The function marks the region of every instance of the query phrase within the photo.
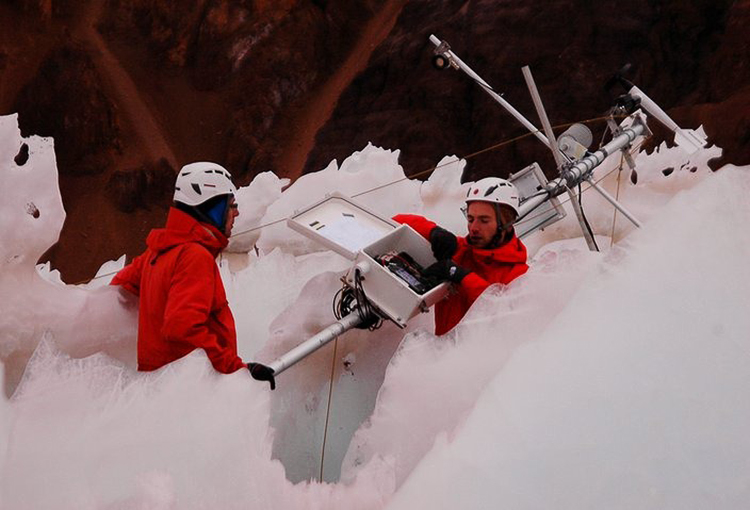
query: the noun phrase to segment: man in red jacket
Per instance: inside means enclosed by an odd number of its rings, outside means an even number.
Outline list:
[[[275,386],[273,369],[257,363],[246,363],[238,356],[235,325],[215,258],[227,246],[235,218],[239,214],[235,200],[236,189],[227,170],[215,163],[197,162],[185,166],[180,170],[175,184],[174,205],[169,212],[165,228],[152,230],[147,238],[147,249],[116,275],[112,282],[140,297],[137,355],[139,371],[153,371],[200,348],[204,350],[216,370],[228,374],[247,367],[255,379],[269,381],[273,390]]]
[[[425,270],[425,274],[453,283],[455,292],[435,305],[435,333],[440,336],[452,329],[463,317],[474,302],[488,286],[497,283],[507,284],[528,270],[526,246],[514,235],[513,223],[518,216],[519,196],[516,186],[504,179],[489,177],[478,181],[471,186],[468,192],[464,212],[468,221],[468,237],[458,237],[427,219],[416,215],[396,215],[393,220],[409,225],[430,242],[437,262]]]

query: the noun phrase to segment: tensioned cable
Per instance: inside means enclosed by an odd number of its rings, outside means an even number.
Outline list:
[[[535,130],[495,144],[467,155],[445,163],[433,166],[421,171],[369,189],[353,194],[352,198],[364,195],[404,181],[420,177],[431,173],[440,168],[457,163],[462,160],[467,161],[482,154],[495,150],[528,137],[533,136],[542,130]],[[288,218],[281,218],[252,228],[235,233],[231,237],[235,238],[255,231],[264,229],[283,222]],[[553,129],[562,129],[578,123],[584,124],[598,122],[610,118],[610,116],[603,116],[580,121],[562,124],[554,126]],[[72,284],[77,285],[88,283],[94,280],[116,274],[118,271],[111,272],[96,276],[88,280],[83,280]],[[626,116],[615,116],[615,118],[623,118]]]
[[[328,428],[332,396],[333,383],[335,371],[338,337],[334,338],[334,347],[331,365],[331,372],[329,382],[329,388],[325,422],[321,453],[321,458],[319,480],[321,483],[323,480],[324,462]]]
[[[615,200],[619,201],[620,187],[622,172],[623,163],[625,158],[623,153],[621,153],[620,163],[618,167],[617,185],[616,189]],[[612,224],[611,232],[610,237],[610,249],[614,244],[614,238],[616,222],[618,210],[614,208]]]
[[[541,132],[541,130],[535,130],[498,143],[448,162],[434,166],[410,175],[365,190],[351,195],[352,198],[367,194],[401,182],[429,174],[440,168],[457,163],[462,160],[467,161],[484,153],[489,152],[518,141]],[[236,233],[231,237],[236,237],[286,221],[286,217],[258,226]],[[592,123],[608,119],[611,116],[602,116],[580,121],[557,125],[552,129],[561,129],[579,123]],[[626,116],[617,116],[614,118],[623,118]]]

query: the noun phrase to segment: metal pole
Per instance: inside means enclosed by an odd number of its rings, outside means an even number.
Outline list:
[[[519,208],[519,214],[516,223],[520,221],[524,218],[535,209],[556,195],[553,194],[551,190],[545,190],[548,192],[546,194],[538,195],[528,199],[521,204]],[[550,182],[559,182],[559,178],[558,180]]]
[[[629,220],[637,227],[640,228],[641,224],[632,214],[613,197],[605,190],[598,185],[593,179],[591,173],[586,180],[590,185],[594,189],[603,197],[609,202]]]
[[[548,141],[547,145],[552,152],[555,161],[559,171],[565,162],[558,148],[555,136],[553,131],[531,72],[529,66],[523,66],[522,72],[536,109]]]
[[[529,67],[524,65],[522,72],[533,100],[536,109],[541,121],[549,143],[547,144],[552,153],[556,163],[558,171],[562,171],[565,161],[557,146],[556,140],[540,96]],[[589,230],[586,225],[582,210],[575,194],[566,184],[566,188],[571,204],[573,208],[589,250],[594,251],[598,251],[593,235]]]
[[[636,137],[644,133],[645,127],[640,121],[633,124],[630,128],[624,129],[605,146],[581,159],[573,165],[563,170],[562,175],[567,181],[569,185],[576,184],[579,180],[584,179],[610,155],[622,149],[634,141]]]
[[[519,208],[518,222],[550,198],[560,195],[568,187],[576,185],[582,180],[586,180],[611,203],[616,207],[637,226],[641,225],[629,212],[604,190],[593,182],[593,170],[604,161],[606,157],[627,146],[638,136],[645,132],[645,126],[639,122],[623,130],[620,134],[599,150],[586,156],[564,171],[564,175],[549,182],[545,185],[546,194],[535,196],[522,203]]]
[[[541,141],[546,145],[550,145],[548,139],[529,121],[511,105],[495,92],[493,88],[466,64],[453,52],[449,48],[444,52],[448,57],[450,62],[464,72],[476,82],[497,102],[528,129]],[[438,48],[443,42],[434,35],[430,35],[429,40]]]
[[[602,156],[606,158],[608,153],[613,153],[618,150],[621,151],[631,170],[635,172],[635,164],[630,154],[627,150],[628,145],[639,135],[645,133],[645,127],[641,122],[637,122],[628,130],[620,130],[619,134],[608,144],[600,150],[605,150],[610,147],[609,151]],[[640,228],[641,224],[632,214],[613,197],[601,187],[593,180],[593,167],[584,178],[587,182],[630,221],[637,227]],[[609,125],[614,133],[619,128],[615,125]],[[614,120],[610,119],[611,124],[614,124]]]
[[[356,309],[351,313],[338,321],[332,324],[317,334],[278,358],[267,366],[274,370],[274,376],[276,376],[342,334],[358,325],[362,322],[362,318]]]
[[[593,238],[589,243],[589,233],[584,227],[579,205],[573,192],[567,188],[583,180],[587,180],[592,186],[598,192],[639,228],[640,224],[631,214],[603,189],[595,184],[588,174],[608,156],[626,146],[645,131],[645,125],[636,123],[601,149],[579,161],[565,171],[566,176],[549,182],[545,188],[549,194],[533,198],[521,204],[517,222],[551,197],[559,195],[566,189],[569,193],[572,205],[581,224],[588,246],[592,248]],[[523,69],[524,76],[528,75],[527,82],[531,91],[533,86],[532,96],[542,119],[547,136],[543,135],[536,127],[511,105],[495,92],[493,88],[456,55],[449,47],[447,42],[442,41],[434,35],[430,35],[429,39],[440,53],[447,57],[452,66],[463,71],[485,90],[494,100],[502,106],[551,150],[559,169],[563,165],[561,155],[554,140],[554,136],[545,113],[530,71],[526,65]],[[637,88],[633,87],[635,93],[642,98],[650,99]],[[689,138],[683,132],[683,138]],[[441,45],[446,48],[441,50]]]

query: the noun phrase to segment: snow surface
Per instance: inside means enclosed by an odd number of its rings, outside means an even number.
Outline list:
[[[526,240],[533,258],[530,271],[507,287],[490,287],[453,332],[438,338],[431,333],[431,313],[415,318],[404,331],[389,323],[375,332],[352,330],[280,376],[275,393],[242,372],[227,376],[216,373],[200,351],[153,373],[134,371],[136,309],[101,277],[84,286],[65,285],[50,266],[36,266],[36,260],[56,240],[64,220],[51,139],[20,137],[15,116],[0,117],[0,184],[15,191],[0,206],[0,354],[8,398],[0,395],[0,509],[367,508],[739,508],[750,498],[750,406],[748,258],[750,247],[749,169],[728,166],[712,174],[705,163],[721,151],[714,147],[690,156],[677,147],[637,154],[638,184],[633,186],[613,158],[596,171],[603,184],[645,224],[638,231],[592,190],[584,194],[584,208],[604,252],[589,253],[573,215]],[[279,220],[337,189],[385,215],[401,212],[423,213],[460,234],[466,230],[459,208],[466,187],[459,182],[464,163],[448,156],[425,184],[405,179],[396,152],[369,146],[342,162],[288,184],[272,174],[261,174],[237,195],[241,213],[229,252],[219,262],[237,324],[241,356],[268,362],[332,322],[331,302],[349,262],[293,232]],[[30,145],[30,160],[20,168],[13,160],[23,142]],[[107,275],[123,265],[123,259],[105,264],[99,274]]]

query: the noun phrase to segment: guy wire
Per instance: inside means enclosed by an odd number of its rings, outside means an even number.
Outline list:
[[[462,160],[466,161],[485,153],[493,151],[505,146],[541,132],[541,130],[535,130],[503,141],[448,162],[430,167],[426,169],[404,177],[351,195],[352,198],[364,195],[404,181],[420,177],[431,173],[438,169],[458,162]],[[283,222],[288,218],[281,218],[258,226],[234,233],[231,237],[236,237],[267,228]],[[559,129],[566,128],[574,124],[582,123],[584,124],[598,122],[610,118],[610,116],[601,116],[584,120],[556,125],[552,129]],[[116,274],[120,270],[98,275],[88,280],[82,280],[71,285],[78,285],[88,283],[94,280]],[[524,220],[525,222],[534,217],[533,216]],[[622,115],[614,118],[625,118]]]

